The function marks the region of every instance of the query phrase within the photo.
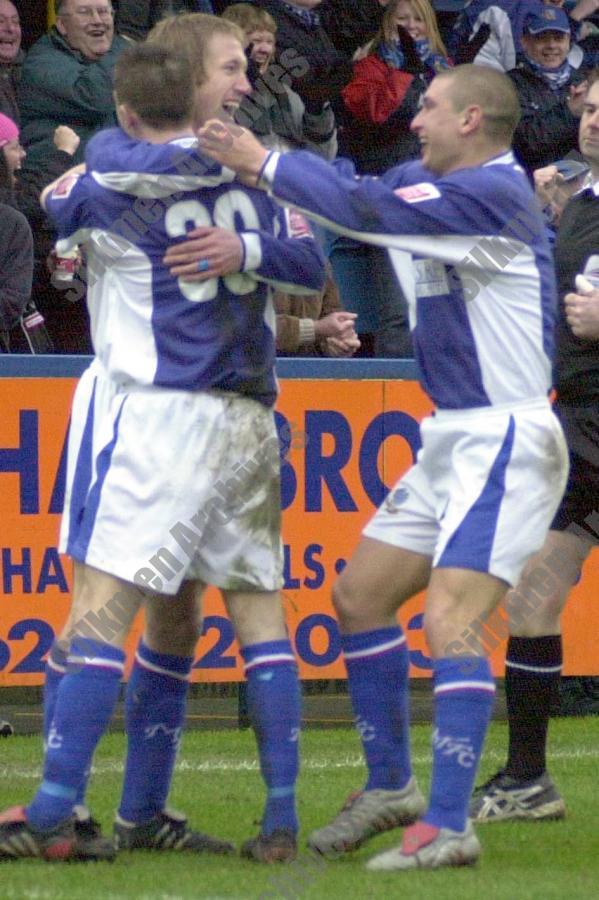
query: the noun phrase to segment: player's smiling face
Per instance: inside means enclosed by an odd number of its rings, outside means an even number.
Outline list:
[[[230,34],[215,33],[206,47],[204,67],[208,78],[196,90],[196,111],[195,120],[197,127],[210,119],[230,120],[234,114],[244,96],[250,93],[251,88],[246,76],[246,57],[240,42]]]
[[[433,80],[423,97],[421,109],[413,119],[410,127],[420,140],[421,160],[425,166],[437,174],[443,174],[460,167],[462,149],[460,124],[463,114],[456,111],[451,99],[451,80],[445,76]]]

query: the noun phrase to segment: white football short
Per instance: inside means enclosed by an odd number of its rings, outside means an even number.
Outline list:
[[[433,567],[456,567],[488,573],[515,585],[528,558],[541,547],[565,488],[568,468],[568,454],[561,428],[547,400],[523,404],[462,411],[438,411],[423,422],[421,427],[422,445],[415,464],[397,483],[364,529],[364,536],[431,557]]]
[[[152,591],[175,595],[184,580],[199,580],[228,591],[272,591],[281,588],[283,559],[280,529],[279,447],[273,412],[251,398],[227,392],[188,392],[164,389],[119,387],[95,361],[81,378],[74,397],[68,447],[67,484],[59,548],[74,559]]]

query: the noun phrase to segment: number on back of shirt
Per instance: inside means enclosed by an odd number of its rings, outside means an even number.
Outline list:
[[[189,229],[201,226],[211,227],[215,226],[236,232],[243,230],[260,230],[260,224],[257,212],[249,196],[241,190],[233,190],[222,194],[215,203],[212,215],[205,205],[196,200],[189,200],[176,203],[168,209],[165,219],[165,228],[170,237],[179,237],[186,235]],[[186,282],[179,278],[178,285],[183,295],[188,299],[195,302],[204,302],[217,299],[219,278],[211,278],[206,281],[195,283]],[[255,290],[256,281],[247,273],[236,273],[222,277],[224,284],[231,293],[241,296]],[[239,219],[243,225],[240,229]]]

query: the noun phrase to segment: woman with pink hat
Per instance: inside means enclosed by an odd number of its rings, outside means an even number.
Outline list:
[[[78,135],[70,127],[62,125],[56,128],[54,134],[54,149],[47,154],[43,162],[34,169],[30,167],[21,168],[26,152],[21,144],[18,125],[7,115],[0,113],[0,202],[11,206],[24,214],[33,232],[35,252],[35,261],[33,295],[51,331],[61,336],[63,329],[77,328],[76,345],[84,353],[87,349],[87,319],[82,310],[73,311],[73,305],[52,290],[47,262],[55,240],[54,230],[50,225],[39,203],[39,194],[43,187],[72,166],[72,157],[80,142]],[[44,333],[35,341],[37,348],[31,352],[51,352],[53,343],[44,329]],[[32,350],[28,334],[27,345],[19,346],[18,336],[12,336],[11,347],[12,353]],[[43,316],[38,312],[34,322],[39,323]]]
[[[2,151],[0,158],[0,183],[4,180],[2,176],[5,171],[10,186],[14,187],[16,180],[15,174],[16,170],[20,169],[22,161],[25,157],[26,153],[20,143],[19,134],[19,128],[13,120],[0,112],[0,147]]]

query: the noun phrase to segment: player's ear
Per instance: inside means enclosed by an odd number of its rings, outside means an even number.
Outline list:
[[[138,123],[138,117],[128,105],[124,103],[119,103],[115,95],[115,106],[117,119],[121,128],[129,134],[135,136]]]
[[[473,104],[463,109],[461,120],[465,132],[470,132],[477,129],[480,125],[483,117],[482,109],[479,105]]]

